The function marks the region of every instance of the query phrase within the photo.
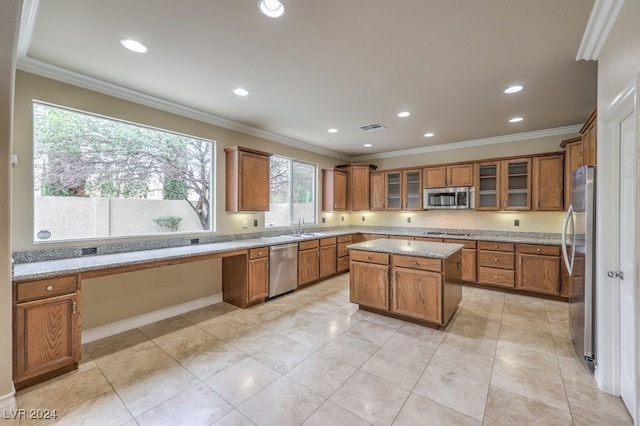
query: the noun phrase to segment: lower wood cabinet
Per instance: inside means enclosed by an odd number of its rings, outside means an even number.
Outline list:
[[[321,279],[336,274],[336,262],[337,258],[336,253],[336,237],[331,237],[329,238],[324,238],[320,240],[319,257],[319,279]]]
[[[319,240],[311,240],[309,241],[304,241],[299,243],[298,264],[298,286],[302,286],[313,283],[319,279]]]
[[[442,321],[442,303],[441,299],[442,289],[442,274],[438,272],[433,272],[403,268],[393,266],[391,292],[390,311],[399,314],[432,322],[439,323]]]
[[[556,246],[532,245],[518,244],[516,254],[517,258],[516,267],[516,288],[545,294],[560,295],[560,280],[561,268],[560,249]]]
[[[345,272],[349,270],[349,251],[346,246],[353,243],[353,237],[354,236],[350,235],[337,236],[337,251],[336,272],[339,273]]]
[[[389,310],[389,255],[387,254],[352,251],[351,255],[350,278],[350,302],[358,304],[362,306],[383,310]]]
[[[14,382],[17,389],[46,379],[53,376],[76,368],[80,359],[80,333],[81,329],[80,310],[80,288],[77,275],[49,279],[14,283],[14,334],[13,338],[14,348]]]
[[[514,262],[514,253],[515,245],[512,243],[490,242],[484,242],[478,242],[477,262],[478,266],[478,282],[480,283],[512,288],[514,287],[515,279]]]
[[[476,252],[477,242],[472,240],[445,239],[444,242],[447,243],[462,244],[465,246],[462,250],[462,281],[467,282],[475,282],[477,277],[477,271]]]
[[[249,250],[248,280],[247,291],[247,302],[265,299],[268,295],[269,289],[269,265],[268,261],[269,247],[262,247]]]

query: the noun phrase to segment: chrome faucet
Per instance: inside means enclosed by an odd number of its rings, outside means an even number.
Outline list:
[[[298,222],[298,227],[297,234],[302,234],[302,232],[304,228],[305,225],[304,218],[303,216],[300,216]]]

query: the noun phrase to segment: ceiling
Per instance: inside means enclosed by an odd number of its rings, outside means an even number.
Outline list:
[[[593,0],[393,0],[284,0],[287,12],[280,19],[268,18],[259,12],[256,0],[63,0],[49,1],[27,0],[25,6],[30,19],[21,35],[23,54],[18,67],[26,70],[48,69],[48,76],[60,72],[79,78],[85,76],[123,88],[186,108],[227,127],[255,130],[272,139],[299,143],[348,156],[362,156],[583,124],[596,105],[597,63],[575,60],[593,5]],[[138,54],[125,50],[118,41],[132,37],[148,45],[148,53]],[[367,133],[359,127],[374,123],[383,124],[387,129]],[[509,95],[502,91],[514,83],[525,86],[521,92]],[[235,96],[231,90],[241,86],[251,93],[245,97]],[[508,123],[515,115],[525,118],[521,123]],[[408,118],[397,118],[397,112],[411,111]],[[422,136],[428,131],[436,134],[429,139]],[[336,128],[339,132],[330,135],[328,128]]]

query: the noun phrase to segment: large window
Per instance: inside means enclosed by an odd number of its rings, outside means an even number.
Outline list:
[[[265,226],[283,226],[297,224],[300,218],[304,218],[305,223],[316,223],[316,166],[311,164],[273,155],[270,164],[270,211],[265,213]]]
[[[215,146],[214,142],[41,103],[33,102],[34,130],[34,241],[51,241],[184,232],[211,231],[214,195],[212,182]]]

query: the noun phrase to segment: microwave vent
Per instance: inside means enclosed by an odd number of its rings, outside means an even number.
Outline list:
[[[379,123],[373,123],[371,124],[366,125],[359,127],[363,130],[367,132],[371,132],[381,130],[385,130],[386,128],[385,126]]]

